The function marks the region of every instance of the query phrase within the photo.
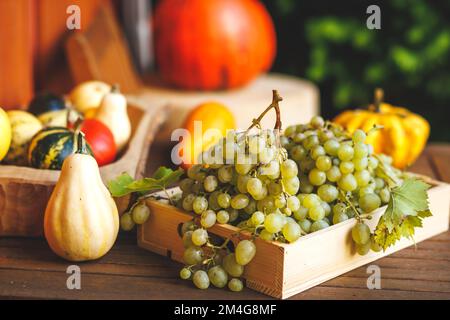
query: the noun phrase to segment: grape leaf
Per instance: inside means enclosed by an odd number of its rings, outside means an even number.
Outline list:
[[[428,207],[428,199],[427,190],[431,187],[421,180],[414,178],[409,178],[404,181],[402,185],[391,190],[391,198],[385,213],[381,217],[374,232],[374,240],[385,250],[390,246],[394,244],[403,237],[413,239],[416,227],[422,227],[422,219],[432,215]]]
[[[119,197],[135,192],[146,192],[153,191],[162,190],[166,188],[170,185],[176,182],[181,176],[185,171],[182,169],[173,170],[169,168],[164,167],[160,167],[150,178],[144,178],[139,180],[135,180],[130,176],[126,173],[124,173],[108,183],[108,187],[111,193],[115,197]]]

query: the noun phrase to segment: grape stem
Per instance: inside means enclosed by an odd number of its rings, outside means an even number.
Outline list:
[[[281,130],[282,126],[280,113],[279,102],[283,100],[281,96],[279,94],[277,90],[272,90],[273,95],[272,99],[272,103],[262,112],[258,118],[252,120],[252,125],[246,130],[245,134],[247,134],[253,127],[262,125],[260,123],[263,118],[272,108],[275,109],[276,115],[276,120],[274,128],[276,130]]]
[[[345,194],[342,190],[339,190],[340,193],[342,197],[349,207],[354,211],[356,218],[358,221],[362,221],[361,215],[360,214],[354,205],[349,200]]]

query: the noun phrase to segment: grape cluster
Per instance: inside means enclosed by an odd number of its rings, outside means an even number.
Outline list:
[[[300,192],[297,196],[301,203],[300,207],[294,214],[304,232],[313,232],[354,217],[359,221],[352,230],[352,237],[356,245],[357,252],[362,255],[367,254],[369,250],[380,251],[381,247],[374,241],[374,236],[363,220],[371,218],[370,213],[390,201],[390,183],[400,181],[402,174],[391,166],[392,159],[384,155],[375,155],[371,145],[365,143],[367,135],[364,131],[357,129],[351,136],[339,126],[325,121],[318,116],[311,119],[310,123],[287,127],[280,142],[289,151],[289,157],[297,163],[300,169],[299,177],[300,181]]]
[[[256,248],[252,239],[239,241],[233,253],[225,243],[218,245],[214,244],[207,230],[217,223],[234,225],[266,240],[274,240],[286,242],[293,242],[301,236],[301,227],[293,216],[300,209],[300,199],[296,196],[300,186],[299,174],[296,162],[287,158],[287,151],[279,146],[279,136],[275,130],[258,130],[256,132],[230,133],[218,144],[203,154],[203,164],[190,167],[187,171],[187,177],[180,182],[182,196],[178,203],[181,208],[194,213],[195,219],[184,224],[182,230],[183,243],[185,247],[184,258],[186,265],[180,272],[181,279],[191,279],[198,288],[207,288],[210,283],[217,287],[221,288],[227,285],[231,291],[240,291],[244,285],[240,279],[246,265],[252,260],[256,253]]]

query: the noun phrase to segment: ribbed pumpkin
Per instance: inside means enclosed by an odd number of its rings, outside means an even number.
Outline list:
[[[60,170],[62,168],[63,162],[67,157],[75,152],[77,146],[74,132],[66,128],[60,127],[50,127],[42,130],[35,135],[29,144],[28,157],[29,165],[35,168],[44,169]],[[88,145],[88,151],[92,156],[92,151]]]
[[[159,70],[163,79],[173,85],[187,89],[197,89],[210,90],[230,88],[240,86],[246,83],[271,67],[276,51],[276,36],[272,20],[266,9],[258,0],[191,0],[187,1],[171,0],[161,0],[155,12],[154,21],[154,33],[156,56]]]
[[[333,122],[341,125],[351,133],[357,129],[361,129],[367,132],[375,126],[379,126],[381,129],[375,130],[368,135],[366,142],[372,145],[376,153],[384,153],[392,157],[394,166],[398,168],[402,169],[412,164],[420,154],[425,146],[429,135],[430,129],[429,123],[422,117],[409,111],[405,108],[400,107],[396,107],[386,103],[382,103],[383,95],[383,90],[377,89],[375,95],[375,102],[366,109],[358,109],[345,111],[336,117]]]
[[[88,154],[82,132],[77,136],[78,144],[77,151],[68,157],[64,162],[59,179],[52,193],[45,212],[44,223],[44,234],[51,249],[62,258],[72,261],[81,261],[98,259],[108,252],[113,245],[117,237],[119,226],[119,219],[117,207],[109,192],[103,183],[96,160]]]

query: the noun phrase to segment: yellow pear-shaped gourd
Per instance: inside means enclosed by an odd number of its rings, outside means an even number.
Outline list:
[[[68,157],[64,161],[59,179],[54,189],[47,206],[44,219],[44,233],[50,247],[58,256],[71,261],[82,261],[98,259],[107,253],[111,248],[116,240],[119,228],[119,217],[116,205],[112,197],[102,181],[96,160],[88,154],[84,137],[81,132],[77,132],[77,151]]]
[[[121,151],[127,144],[131,134],[131,125],[127,111],[127,104],[125,96],[121,94],[117,85],[113,85],[111,92],[105,95],[95,116],[96,119],[104,123],[112,132],[116,145],[118,151]]]

